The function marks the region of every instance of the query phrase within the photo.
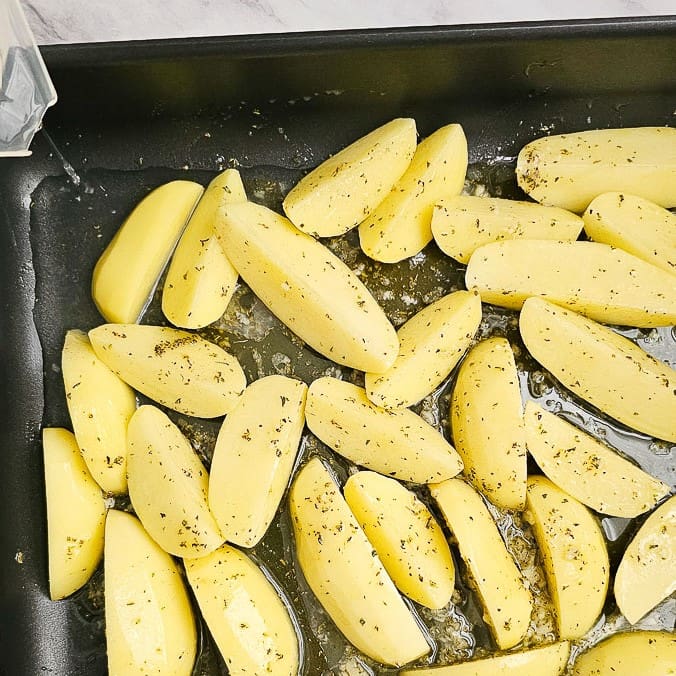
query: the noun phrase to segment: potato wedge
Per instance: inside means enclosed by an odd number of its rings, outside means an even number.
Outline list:
[[[583,221],[579,216],[558,207],[550,207],[530,202],[478,196],[458,195],[441,200],[435,205],[431,225],[434,238],[440,249],[449,256],[466,265],[475,249],[486,244],[500,240],[523,239],[573,241],[577,239],[583,227]]]
[[[318,237],[341,235],[355,227],[377,207],[408,168],[416,148],[416,129],[415,120],[408,118],[397,118],[381,126],[330,157],[304,177],[288,194],[283,203],[283,209],[290,221],[303,232]]]
[[[674,566],[676,559],[676,496],[672,496],[669,500],[656,509],[643,524],[625,551],[616,573],[614,585],[615,599],[620,610],[630,623],[634,624],[659,603],[676,591],[676,572]]]
[[[164,268],[191,214],[203,192],[203,187],[195,182],[179,180],[162,185],[151,192],[138,204],[124,222],[99,259],[94,269],[92,281],[92,297],[101,314],[108,322],[125,323],[136,323],[149,300]]]
[[[365,379],[365,387],[368,398],[375,404],[388,409],[405,408],[417,403],[435,389],[446,378],[469,347],[481,320],[481,302],[477,292],[457,291],[441,298],[423,309],[406,322],[397,332],[400,347],[397,358],[390,368],[381,374],[367,373]]]
[[[271,674],[275,676],[297,676],[299,667],[299,655],[298,638],[287,607],[273,585],[255,563],[244,553],[226,544],[204,558],[185,560],[187,578],[194,593],[203,616],[232,676]]]
[[[676,215],[649,200],[627,193],[609,192],[598,196],[589,205],[583,216],[585,231],[592,240],[621,248],[629,253],[671,273],[676,275]]]
[[[609,573],[609,558],[602,532],[596,519],[586,507],[559,488],[544,476],[532,476],[528,478],[526,518],[533,526],[534,533],[542,556],[549,589],[557,616],[558,637],[574,641],[590,630],[602,611],[608,587]]]
[[[97,357],[86,334],[77,330],[69,330],[66,334],[61,361],[68,410],[78,444],[91,475],[104,491],[119,494],[127,491],[126,469],[126,431],[129,420],[136,409],[136,396],[133,390]]]
[[[317,598],[343,634],[358,649],[379,663],[400,666],[427,654],[431,650],[417,621],[402,599],[380,560],[341,494],[334,480],[319,458],[314,457],[298,473],[292,485],[289,500],[297,557],[304,577]]]
[[[501,337],[491,337],[472,348],[461,366],[452,392],[450,418],[454,445],[463,461],[465,477],[497,507],[522,510],[525,504],[527,468],[526,445],[519,380],[513,353],[509,341]]]
[[[262,206],[247,202],[223,206],[217,226],[218,237],[229,258],[241,276],[268,308],[297,335],[326,357],[341,364],[365,371],[383,372],[394,362],[398,351],[396,332],[371,294],[354,273],[322,244],[294,227],[287,219]]]
[[[70,595],[86,583],[97,567],[103,554],[106,511],[101,491],[86,466],[73,434],[63,428],[46,428],[42,431],[46,493],[49,581],[50,596],[52,600],[58,600]]]
[[[131,419],[128,430],[128,481],[129,495],[133,508],[150,536],[168,553],[186,558],[205,556],[223,543],[224,539],[209,509],[207,498],[208,475],[199,458],[186,438],[164,413],[153,406],[145,405],[140,407]]]
[[[467,267],[465,281],[468,288],[477,288],[483,301],[512,309],[520,309],[527,297],[539,296],[601,322],[642,327],[666,326],[676,323],[676,280],[673,275],[619,249],[593,242],[559,242],[544,240],[510,240],[486,245],[476,250]]]
[[[209,506],[226,540],[244,547],[253,547],[265,533],[276,512],[288,483],[294,464],[305,420],[304,414],[307,386],[301,381],[278,375],[273,375],[257,380],[248,387],[233,410],[226,418],[220,430],[214,450],[209,479]]]
[[[528,401],[525,408],[526,443],[529,451],[545,475],[562,490],[592,509],[606,515],[627,518],[633,518],[653,508],[670,490],[669,486],[651,476],[607,446],[563,419],[543,409],[536,403]]]
[[[350,476],[344,487],[344,498],[398,589],[409,598],[429,608],[438,609],[447,605],[453,592],[455,579],[455,569],[448,544],[441,528],[431,513],[415,494],[395,480],[370,471],[362,471]]]
[[[194,210],[172,256],[162,291],[162,310],[165,316],[175,326],[192,329],[202,328],[219,319],[223,314],[235,290],[238,274],[224,253],[215,235],[214,222],[219,213],[220,206],[232,202],[243,202],[247,199],[239,172],[235,169],[227,169],[211,181]]]
[[[624,191],[641,196],[667,208],[676,206],[676,129],[665,127],[639,127],[635,128],[591,130],[539,138],[527,144],[518,155],[516,173],[519,186],[535,200],[544,204],[558,206],[578,213],[583,211],[596,196],[609,191]]]
[[[567,388],[605,413],[631,428],[652,436],[674,442],[676,437],[676,371],[648,355],[639,347],[619,334],[580,315],[538,298],[530,298],[525,302],[520,315],[519,325],[522,338],[531,355]]]
[[[468,568],[485,611],[485,617],[499,648],[505,650],[518,644],[523,638],[528,628],[532,609],[532,598],[513,559],[509,553],[491,516],[479,493],[461,479],[452,479],[430,486],[430,492],[438,505],[449,527],[457,540],[460,553]]]
[[[308,427],[320,440],[355,464],[401,480],[419,483],[444,480],[458,474],[462,468],[462,463],[454,448],[432,427],[419,416],[407,409],[388,411],[378,407],[368,400],[364,389],[332,377],[323,377],[314,381],[309,388],[305,413]]]
[[[219,417],[232,410],[246,385],[246,379],[237,359],[218,346],[203,339],[199,335],[161,326],[106,324],[91,330],[89,336],[94,351],[101,361],[124,381],[153,400],[169,408],[188,415],[205,418]]]
[[[197,632],[189,598],[180,573],[174,561],[148,535],[137,518],[120,510],[109,510],[105,534],[105,612],[108,665],[110,676],[138,674],[164,676],[191,676],[197,648]]]
[[[382,262],[393,263],[414,255],[421,251],[432,239],[431,223],[433,207],[440,199],[458,194],[463,189],[468,160],[467,143],[462,127],[458,124],[450,124],[437,130],[418,145],[409,167],[382,202],[359,226],[360,243],[363,250],[369,257]]]

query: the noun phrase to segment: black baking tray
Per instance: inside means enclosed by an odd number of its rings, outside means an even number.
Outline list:
[[[60,343],[76,309],[80,326],[100,322],[86,294],[96,239],[109,237],[113,223],[150,187],[180,174],[205,182],[220,167],[241,166],[250,185],[261,185],[270,173],[292,179],[362,133],[395,116],[414,116],[422,136],[451,121],[462,123],[469,139],[470,162],[479,165],[493,157],[509,168],[523,143],[545,133],[602,127],[673,124],[676,107],[676,17],[357,31],[54,46],[41,49],[59,95],[58,105],[47,113],[46,127],[55,144],[84,181],[77,192],[68,181],[61,161],[42,134],[34,140],[32,158],[0,160],[0,315],[2,474],[0,497],[0,673],[18,676],[44,673],[95,676],[106,672],[98,599],[51,603],[47,593],[45,511],[39,431],[43,425],[67,424],[57,369]],[[108,207],[98,184],[103,175],[124,196]],[[103,234],[90,226],[99,218]]]

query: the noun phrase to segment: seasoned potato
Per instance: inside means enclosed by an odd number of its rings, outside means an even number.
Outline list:
[[[301,381],[278,375],[273,375],[257,380],[248,387],[233,410],[226,418],[220,430],[214,450],[209,479],[209,506],[226,540],[244,547],[253,547],[265,533],[276,512],[292,472],[305,419],[304,414],[307,386]]]
[[[438,505],[449,527],[457,540],[460,553],[467,566],[485,610],[484,616],[490,627],[499,649],[505,650],[518,644],[524,636],[529,625],[532,607],[532,598],[513,559],[506,548],[495,523],[481,497],[470,485],[458,478],[431,485],[430,492]]]
[[[185,414],[205,418],[219,417],[233,409],[246,385],[246,379],[237,359],[218,346],[203,339],[195,334],[161,326],[106,324],[91,330],[89,336],[94,351],[101,361],[128,384],[160,404]]]
[[[511,346],[504,337],[492,337],[477,344],[469,353],[460,368],[452,394],[450,416],[454,444],[464,464],[464,473],[473,485],[498,507],[521,510],[525,504],[527,465],[525,435],[522,412],[522,404],[517,370]]]
[[[433,207],[440,199],[458,194],[463,189],[468,159],[467,144],[463,129],[459,124],[450,124],[437,130],[418,145],[409,167],[382,202],[359,226],[359,236],[362,249],[370,258],[387,263],[398,262],[421,251],[432,239],[431,223]]]
[[[54,601],[70,595],[86,583],[98,565],[103,551],[104,543],[105,507],[101,490],[88,471],[73,434],[62,428],[44,428],[43,433],[43,445],[47,516],[48,554],[50,596]]]
[[[566,387],[602,411],[631,428],[672,442],[676,441],[676,371],[648,355],[640,347],[609,329],[575,313],[538,298],[530,298],[524,303],[519,322],[521,336],[531,355],[547,369]]]
[[[246,195],[239,173],[236,169],[227,169],[212,180],[196,207],[176,247],[169,266],[162,293],[162,311],[171,323],[182,328],[197,329],[212,323],[222,316],[235,290],[238,274],[224,253],[215,235],[214,226],[221,204],[246,201]]]
[[[388,409],[405,408],[417,403],[435,389],[446,378],[469,347],[481,320],[481,302],[477,292],[457,291],[441,298],[413,316],[397,332],[400,347],[398,357],[389,369],[382,374],[366,373],[365,387],[368,398],[377,405]]]
[[[557,616],[558,633],[560,638],[574,640],[583,636],[593,625],[602,611],[607,592],[609,575],[609,561],[605,542],[599,524],[587,508],[543,476],[532,476],[528,479],[526,519],[532,523],[536,539],[542,556],[549,589]]]
[[[124,222],[98,261],[94,269],[92,283],[92,294],[95,304],[107,322],[132,323],[137,321],[149,300],[161,274],[194,208],[203,192],[202,186],[194,182],[181,180],[168,183],[155,189],[138,204]]]
[[[467,264],[473,252],[482,245],[501,240],[523,239],[575,241],[583,228],[583,221],[579,216],[558,207],[550,207],[530,202],[478,196],[457,195],[441,200],[434,208],[431,225],[434,239],[442,251],[459,262]]]
[[[249,202],[223,206],[217,226],[218,239],[238,272],[254,292],[277,317],[312,347],[333,361],[364,371],[383,372],[394,362],[398,351],[396,332],[371,294],[354,273],[322,244],[293,226],[287,219],[264,207]]]
[[[544,204],[558,206],[574,212],[582,212],[596,196],[609,191],[624,191],[641,196],[667,208],[676,206],[676,129],[665,127],[639,127],[635,128],[591,130],[539,138],[526,145],[520,152],[517,160],[516,175],[520,187],[535,200]]]
[[[395,119],[376,129],[329,158],[308,174],[289,192],[283,203],[284,212],[294,225],[307,234],[320,237],[340,235],[355,227],[369,215],[387,195],[409,166],[416,148],[416,122],[410,118]]]
[[[407,409],[388,411],[378,407],[368,400],[364,389],[334,378],[324,377],[314,381],[309,388],[305,414],[307,425],[316,436],[335,451],[356,464],[401,480],[419,483],[444,480],[458,474],[462,468],[462,463],[454,448],[432,427],[419,416]]]
[[[526,442],[529,451],[546,476],[559,487],[584,504],[600,513],[625,518],[633,518],[650,509],[670,491],[669,486],[651,476],[607,446],[561,418],[543,409],[529,400],[525,409]]]
[[[400,666],[427,654],[430,648],[418,623],[402,599],[380,560],[341,494],[334,480],[319,458],[314,457],[300,470],[292,485],[289,501],[297,558],[304,576],[315,595],[339,629],[356,648],[379,663]]]
[[[276,589],[254,562],[244,553],[228,545],[224,545],[204,558],[185,560],[187,578],[211,633],[227,665],[230,676],[269,674],[276,676],[297,676],[299,665],[298,639],[287,607],[280,598]]]

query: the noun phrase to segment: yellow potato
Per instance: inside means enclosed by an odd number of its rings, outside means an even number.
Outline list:
[[[398,357],[389,369],[382,374],[366,373],[365,387],[368,398],[375,404],[388,409],[405,408],[417,403],[435,389],[446,378],[469,347],[481,320],[481,303],[477,292],[458,291],[447,295],[428,306],[408,320],[397,332],[400,346]]]
[[[676,591],[676,496],[672,496],[649,516],[643,524],[625,551],[616,573],[614,585],[615,599],[620,610],[630,623],[634,624],[659,603]]]
[[[532,598],[513,559],[506,548],[495,523],[481,497],[470,485],[459,479],[451,479],[442,483],[430,485],[430,493],[437,503],[450,529],[457,540],[460,553],[466,564],[485,610],[484,616],[500,649],[505,650],[518,644],[523,638],[528,628],[532,609]]]
[[[394,362],[398,351],[396,332],[371,294],[354,273],[322,244],[293,226],[287,219],[264,207],[249,202],[223,206],[217,225],[218,238],[229,258],[244,280],[272,312],[303,340],[326,357],[340,364],[366,371],[383,372]]]
[[[246,554],[228,545],[224,545],[206,557],[185,561],[187,578],[192,588],[203,616],[227,665],[230,676],[269,674],[276,676],[297,676],[299,667],[299,655],[298,640],[288,609],[267,577]]]
[[[44,468],[46,491],[49,578],[50,596],[53,600],[61,599],[73,593],[87,582],[98,565],[103,552],[104,542],[104,528],[106,515],[103,497],[100,489],[91,476],[85,464],[73,434],[62,428],[44,428],[43,433]]]
[[[563,490],[582,503],[600,513],[623,518],[633,518],[650,509],[670,491],[669,486],[651,476],[607,446],[561,418],[543,409],[530,400],[525,409],[526,442],[529,451],[546,476]]]
[[[62,372],[66,394],[66,400],[75,435],[84,459],[92,476],[105,492],[125,493],[127,489],[126,470],[126,425],[136,409],[136,396],[133,390],[97,357],[86,334],[77,330],[69,330],[66,335],[62,355]]]
[[[151,537],[168,553],[186,558],[205,556],[223,543],[224,539],[209,509],[207,498],[208,475],[199,458],[186,438],[164,413],[153,406],[140,407],[131,419],[128,430],[128,481],[129,495],[133,508]]]
[[[624,191],[641,196],[667,208],[676,206],[676,129],[665,127],[640,127],[636,128],[591,130],[539,138],[526,145],[520,152],[517,160],[516,175],[520,187],[536,201],[565,208],[575,212],[582,212],[595,197],[609,191]]]
[[[193,416],[205,418],[219,417],[233,409],[246,385],[246,379],[237,359],[218,346],[203,339],[195,334],[161,326],[106,324],[91,330],[89,336],[93,349],[99,359],[124,381],[153,400],[171,409]]]
[[[294,533],[296,554],[304,577],[317,598],[342,633],[357,649],[380,663],[396,666],[400,666],[427,654],[431,650],[417,621],[403,600],[340,492],[334,480],[319,458],[314,457],[297,474],[290,491],[289,504]]]
[[[223,314],[235,290],[238,274],[225,255],[215,235],[214,226],[221,204],[246,201],[246,195],[239,173],[236,169],[228,169],[212,180],[196,207],[176,247],[169,266],[162,293],[162,311],[169,321],[176,326],[192,329],[201,328],[219,319]]]
[[[637,257],[642,259],[671,273],[676,274],[676,215],[646,199],[627,193],[609,192],[598,196],[591,202],[583,215],[585,231],[589,237],[595,241],[618,247]]]
[[[676,372],[668,366],[651,357],[629,340],[611,330],[575,313],[538,298],[531,298],[524,303],[519,322],[521,335],[530,354],[567,388],[602,411],[631,428],[665,440],[676,442]]]
[[[138,204],[124,222],[98,261],[94,269],[92,283],[92,293],[93,299],[102,316],[109,322],[132,323],[137,321],[150,299],[160,276],[194,208],[203,192],[202,185],[189,181],[173,181],[155,189]]]
[[[344,487],[344,498],[398,589],[411,599],[429,608],[438,609],[447,605],[454,590],[455,570],[449,547],[441,528],[425,505],[414,494],[397,481],[370,471],[361,471],[349,477]]]
[[[559,242],[544,240],[512,240],[488,244],[475,251],[468,265],[465,278],[467,288],[477,288],[484,302],[519,310],[528,297],[539,296],[585,315],[600,322],[642,327],[665,326],[676,323],[676,280],[674,276],[632,255],[604,244],[589,242]]]
[[[437,130],[418,145],[409,167],[387,196],[359,227],[360,244],[364,252],[373,259],[388,263],[398,262],[421,251],[432,239],[431,223],[433,207],[440,199],[458,194],[463,189],[468,159],[466,138],[460,124],[450,124]]]
[[[532,476],[528,479],[526,519],[532,523],[536,539],[542,556],[549,589],[557,616],[559,638],[573,640],[578,639],[591,629],[603,609],[608,586],[609,572],[608,554],[601,529],[595,518],[587,508],[543,476]]]
[[[488,197],[458,195],[444,199],[435,205],[431,225],[434,239],[442,251],[459,262],[467,264],[474,250],[485,244],[495,241],[517,239],[535,239],[567,241],[575,241],[582,230],[583,222],[579,216],[558,207],[550,207],[530,202]]]
[[[209,479],[209,506],[226,540],[244,547],[253,547],[265,533],[277,510],[292,472],[305,419],[304,414],[307,386],[301,381],[277,375],[272,375],[258,380],[250,385],[244,392],[238,403],[226,418],[220,430],[214,450]]]
[[[407,409],[388,411],[376,406],[368,400],[364,389],[334,378],[323,377],[314,381],[309,388],[305,414],[308,427],[323,442],[355,464],[401,480],[419,483],[444,480],[458,474],[462,468],[462,463],[454,448],[432,427],[419,416]]]
[[[151,675],[164,676],[191,676],[197,648],[197,634],[189,598],[180,573],[174,561],[149,536],[135,517],[123,511],[109,510],[105,535],[105,612],[108,667],[111,676]]]
[[[477,344],[469,353],[460,368],[452,394],[450,416],[454,444],[464,464],[464,473],[473,485],[492,502],[501,508],[522,510],[525,505],[527,466],[525,433],[522,412],[522,404],[517,370],[511,346],[504,337],[492,337]]]
[[[289,193],[284,200],[283,207],[287,216],[299,229],[308,234],[321,237],[339,235],[355,227],[377,207],[404,173],[410,164],[416,148],[416,122],[410,118],[399,118],[391,121],[366,135],[326,160],[303,178]]]

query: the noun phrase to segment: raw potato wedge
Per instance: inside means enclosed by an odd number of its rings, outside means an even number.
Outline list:
[[[344,487],[344,497],[397,588],[409,598],[429,608],[438,609],[447,605],[453,592],[455,579],[455,569],[448,544],[441,528],[425,505],[410,491],[397,481],[370,471],[362,471],[350,476]]]
[[[458,194],[463,190],[468,159],[467,142],[462,127],[458,124],[450,124],[437,130],[418,145],[409,167],[387,196],[359,227],[360,244],[364,252],[370,257],[381,262],[393,263],[417,254],[432,240],[431,224],[433,207],[440,199]]]
[[[138,674],[164,676],[191,676],[197,648],[197,632],[189,598],[180,573],[174,561],[148,535],[137,518],[125,512],[111,509],[108,514],[105,535],[104,573],[105,577],[105,612],[108,665],[110,676]]]
[[[642,259],[671,273],[676,275],[676,215],[646,199],[627,193],[609,192],[598,196],[591,202],[583,215],[585,231],[589,237],[595,241],[618,247],[637,257]]]
[[[416,414],[408,409],[388,411],[378,407],[368,400],[365,389],[331,377],[323,377],[314,381],[309,388],[305,414],[308,427],[320,440],[355,464],[398,479],[418,483],[446,480],[462,471],[462,463],[454,448],[445,440],[443,436]]]
[[[583,211],[596,196],[609,191],[624,191],[641,196],[667,208],[676,206],[676,129],[665,127],[640,127],[636,128],[591,130],[539,138],[526,145],[518,155],[516,173],[519,186],[535,200],[544,204],[558,206],[578,213]]]
[[[620,249],[593,242],[559,242],[544,240],[512,240],[488,244],[475,251],[467,267],[465,281],[467,288],[476,288],[481,295],[482,301],[511,309],[520,309],[528,297],[539,296],[601,322],[641,327],[667,326],[676,323],[676,280],[674,276]]]
[[[169,408],[188,415],[205,418],[219,417],[232,410],[246,385],[245,376],[236,358],[219,347],[195,334],[161,326],[106,324],[91,330],[89,336],[94,352],[114,373],[131,386],[155,401]]]
[[[478,196],[458,195],[441,200],[435,205],[431,225],[434,238],[440,249],[449,256],[466,265],[475,249],[486,244],[500,240],[523,239],[573,241],[577,239],[583,227],[583,221],[579,216],[558,207],[550,207],[530,202]]]
[[[192,329],[202,328],[219,319],[223,314],[235,290],[238,274],[225,255],[215,235],[214,224],[222,204],[247,201],[246,195],[239,172],[235,169],[228,169],[212,180],[197,205],[174,251],[164,284],[162,295],[162,311],[169,321],[176,326]]]
[[[542,556],[549,589],[557,618],[558,636],[563,639],[574,640],[582,637],[592,627],[602,611],[607,592],[609,576],[609,563],[607,550],[601,529],[595,518],[587,508],[543,476],[532,476],[528,479],[526,519],[532,523],[535,536]]]
[[[418,402],[433,391],[449,374],[471,344],[481,321],[481,300],[476,292],[458,291],[447,295],[428,306],[408,320],[397,332],[400,347],[398,357],[389,369],[382,374],[366,373],[365,387],[368,398],[376,405],[387,409],[406,408]]]
[[[519,325],[522,338],[531,355],[567,388],[605,413],[631,428],[658,438],[676,442],[676,372],[667,365],[653,358],[625,337],[580,315],[538,298],[531,298],[526,301],[520,314]]]
[[[464,464],[464,473],[473,485],[498,507],[522,510],[525,504],[527,469],[526,444],[519,380],[511,345],[504,337],[492,337],[477,344],[469,353],[460,368],[452,394],[450,416],[454,444]]]
[[[633,631],[616,634],[596,645],[576,659],[572,672],[573,676],[673,676],[676,672],[676,634],[665,631]]]
[[[207,498],[208,484],[208,475],[199,458],[186,438],[165,414],[155,407],[146,405],[139,408],[130,421],[128,432],[128,481],[129,495],[133,508],[151,537],[168,553],[186,558],[205,556],[223,543],[224,539],[209,509]]]
[[[304,415],[307,386],[301,381],[279,375],[273,375],[256,380],[247,388],[234,409],[226,418],[220,430],[214,450],[209,479],[209,506],[226,540],[244,547],[253,547],[265,533],[276,512],[288,483],[294,465],[305,420]]]
[[[357,649],[380,663],[396,666],[400,666],[429,653],[430,648],[417,621],[403,600],[340,492],[334,480],[319,458],[314,457],[298,473],[292,485],[289,501],[297,558],[304,576],[312,591],[343,634]]]
[[[607,446],[563,419],[543,409],[534,402],[528,401],[525,408],[526,443],[529,451],[545,475],[562,490],[592,509],[606,515],[627,518],[633,518],[649,510],[670,492],[669,486],[651,476]]]
[[[416,149],[416,122],[410,118],[399,118],[386,123],[329,158],[308,174],[289,192],[283,203],[284,212],[294,225],[307,234],[320,237],[340,235],[355,227],[369,215],[387,195],[409,166]]]
[[[485,610],[485,618],[500,649],[505,650],[518,644],[523,638],[529,625],[532,608],[532,596],[525,586],[519,570],[504,544],[497,527],[479,493],[461,479],[452,479],[442,483],[430,485],[430,493],[437,503],[450,529],[457,540],[460,553],[469,570]]]
[[[676,496],[673,496],[649,516],[625,551],[616,573],[614,585],[615,599],[620,610],[630,623],[634,624],[659,603],[676,591],[676,570],[674,564],[676,560]]]
[[[94,269],[92,283],[92,294],[95,304],[106,321],[118,323],[136,323],[150,298],[162,272],[195,206],[203,193],[203,187],[197,183],[179,180],[162,185],[151,192],[131,212],[99,259]]]
[[[244,280],[271,311],[303,340],[326,357],[336,362],[359,370],[382,372],[394,362],[398,351],[396,332],[371,294],[354,273],[322,244],[296,228],[285,218],[262,206],[248,202],[223,206],[217,226],[218,237],[229,258]]]
[[[101,490],[88,471],[73,434],[63,428],[45,428],[42,433],[43,444],[47,515],[49,583],[51,600],[58,600],[70,595],[86,583],[97,567],[103,554],[106,511]]]
[[[119,494],[125,493],[127,489],[126,470],[126,431],[128,423],[136,408],[136,396],[133,390],[97,357],[86,334],[77,330],[69,330],[66,334],[62,355],[62,372],[65,388],[67,406],[77,441],[91,475],[104,491]]]
[[[185,561],[187,577],[195,595],[203,616],[232,676],[271,674],[275,676],[297,676],[299,667],[298,639],[287,608],[273,585],[253,561],[244,553],[228,545],[224,545],[206,557]]]

